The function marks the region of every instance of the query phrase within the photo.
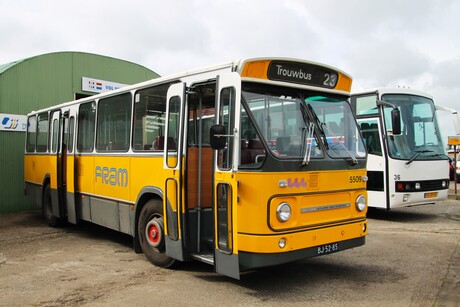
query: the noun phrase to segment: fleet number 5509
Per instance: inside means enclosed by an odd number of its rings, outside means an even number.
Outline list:
[[[349,179],[349,183],[356,183],[363,182],[363,180],[362,176],[350,176]]]

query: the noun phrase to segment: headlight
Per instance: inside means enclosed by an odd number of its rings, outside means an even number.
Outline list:
[[[356,206],[357,210],[361,212],[365,210],[366,208],[367,201],[365,196],[361,195],[359,195],[356,200]]]
[[[285,222],[289,220],[291,216],[291,208],[289,204],[285,202],[282,202],[277,208],[277,217],[280,222]]]

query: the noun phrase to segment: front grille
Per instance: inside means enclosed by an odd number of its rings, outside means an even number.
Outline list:
[[[415,181],[399,181],[395,182],[395,190],[398,192],[423,192],[437,190],[445,190],[449,188],[449,179],[440,179],[438,180]],[[416,188],[417,184],[419,184],[420,188]],[[444,181],[444,186],[442,185]]]

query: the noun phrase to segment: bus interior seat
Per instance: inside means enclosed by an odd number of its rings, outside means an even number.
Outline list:
[[[248,148],[248,144],[246,140],[241,140],[240,144],[241,158],[241,164],[247,164],[251,163],[251,155]]]
[[[261,141],[257,139],[253,139],[248,141],[248,145],[247,145],[250,155],[251,163],[260,162],[255,160],[258,156],[265,155],[265,149]]]
[[[157,136],[155,140],[152,145],[152,148],[155,150],[163,150],[164,148],[164,141],[165,137],[163,136]],[[174,150],[178,148],[177,147],[176,143],[172,137],[168,137],[167,140],[168,149],[170,150]]]
[[[288,136],[281,136],[283,137],[278,137],[276,140],[276,149],[279,153],[283,153],[287,151],[288,151],[289,146],[290,142],[290,137]]]
[[[241,155],[241,163],[242,165],[246,164],[250,164],[258,162],[256,159],[261,156],[265,156],[265,149],[261,141],[257,139],[253,139],[248,141],[244,140],[241,140],[241,149],[240,147]]]

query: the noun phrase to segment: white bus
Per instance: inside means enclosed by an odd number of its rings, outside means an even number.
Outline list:
[[[352,106],[355,114],[368,152],[367,173],[368,178],[367,187],[370,207],[384,208],[388,210],[392,208],[434,203],[447,198],[449,185],[449,161],[444,148],[436,114],[436,108],[431,96],[421,92],[405,88],[375,88],[366,90],[354,91],[351,97]]]

